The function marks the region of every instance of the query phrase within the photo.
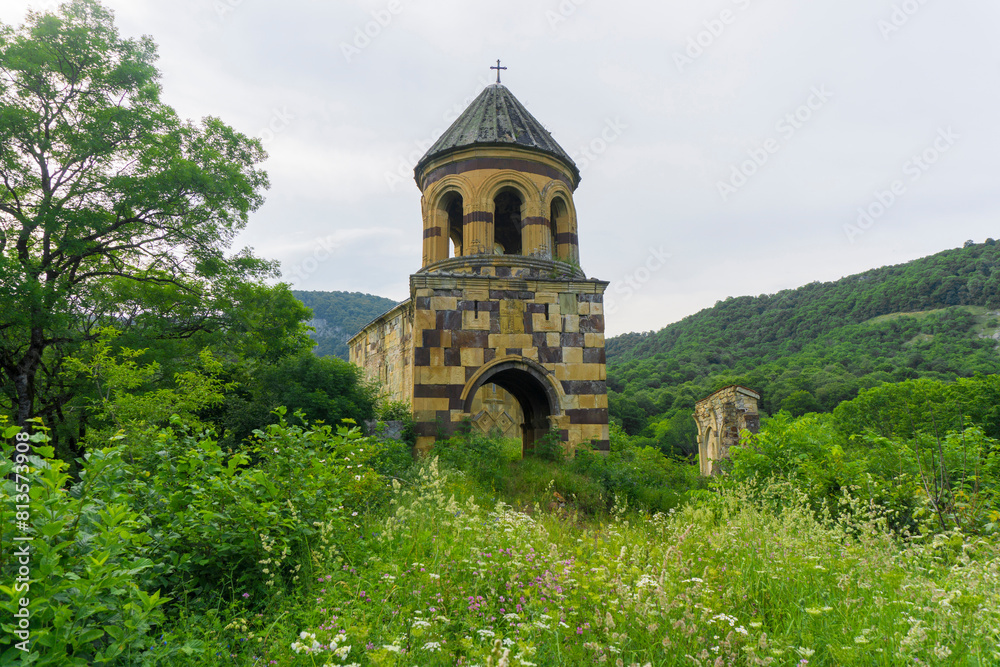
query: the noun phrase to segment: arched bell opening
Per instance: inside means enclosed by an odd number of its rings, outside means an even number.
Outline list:
[[[447,235],[449,246],[449,257],[461,257],[464,253],[463,243],[464,221],[464,201],[462,195],[453,191],[441,199],[441,207],[447,222]]]
[[[476,395],[483,386],[492,383],[506,391],[517,403],[523,415],[523,421],[521,427],[522,455],[527,455],[534,450],[534,444],[550,432],[550,418],[559,414],[559,397],[540,371],[526,363],[515,361],[500,363],[478,378],[466,395],[464,411],[471,414]]]
[[[552,240],[553,253],[551,258],[561,261],[574,263],[578,262],[578,248],[573,217],[569,206],[561,196],[556,196],[550,204],[549,217],[550,223],[549,227]]]
[[[524,200],[516,190],[509,188],[500,192],[494,199],[494,254],[517,255],[522,255],[522,221]]]

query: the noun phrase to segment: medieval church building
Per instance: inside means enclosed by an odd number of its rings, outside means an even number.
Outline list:
[[[393,398],[411,404],[416,425],[417,449],[425,452],[437,437],[447,437],[467,421],[480,430],[519,436],[526,452],[544,435],[554,430],[569,453],[582,442],[604,451],[609,447],[603,296],[608,283],[587,278],[579,266],[577,215],[573,197],[581,176],[572,159],[505,86],[498,82],[483,91],[415,166],[415,180],[422,194],[423,264],[410,278],[410,298],[376,320],[349,341],[350,359],[370,378],[380,381]]]

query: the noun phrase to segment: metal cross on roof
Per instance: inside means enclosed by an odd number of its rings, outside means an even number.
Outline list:
[[[490,69],[493,70],[497,70],[497,84],[501,84],[500,74],[501,76],[501,70],[506,70],[509,68],[500,66],[501,62],[498,58],[497,62],[497,66],[491,66]]]

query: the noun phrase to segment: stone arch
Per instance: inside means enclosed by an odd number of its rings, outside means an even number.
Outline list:
[[[464,253],[464,217],[470,205],[470,197],[466,182],[459,177],[451,176],[436,184],[425,213],[424,234],[424,266],[451,257],[450,244],[454,245],[456,257]]]
[[[507,186],[500,189],[492,201],[492,208],[494,215],[494,241],[497,254],[521,255],[525,246],[523,237],[525,201],[521,193],[516,187]]]
[[[495,384],[511,394],[520,406],[524,416],[522,428],[522,449],[526,453],[532,450],[536,441],[548,433],[553,425],[563,414],[561,389],[545,368],[531,360],[520,357],[505,357],[479,369],[467,383],[462,391],[463,412],[471,413],[473,401],[478,390],[487,383]]]
[[[493,217],[493,241],[504,246],[504,254],[514,254],[539,257],[542,253],[541,244],[542,224],[548,223],[542,210],[541,194],[536,183],[526,175],[518,172],[505,170],[489,177],[480,186],[478,194],[482,210],[490,212]],[[517,213],[517,229],[511,229],[506,220],[498,219],[497,199],[503,197],[507,193],[512,193],[521,201],[520,209]],[[520,247],[515,251],[511,251],[511,245]]]
[[[702,475],[707,476],[711,474],[713,462],[711,458],[711,440],[714,434],[712,427],[708,427],[703,433],[699,441],[699,459]]]
[[[552,181],[543,192],[543,202],[544,210],[549,222],[548,231],[552,241],[552,259],[573,263],[579,263],[579,256],[576,212],[572,195],[565,185],[557,181]]]

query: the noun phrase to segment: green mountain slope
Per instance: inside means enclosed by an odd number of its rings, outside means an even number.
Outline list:
[[[1000,333],[1000,246],[990,241],[898,265],[877,269],[829,283],[815,283],[773,295],[730,298],[655,333],[621,335],[607,342],[611,415],[622,421],[628,431],[656,438],[660,445],[689,450],[693,441],[693,422],[689,416],[695,400],[728,383],[744,384],[762,392],[764,410],[774,413],[783,407],[795,413],[831,409],[841,401],[853,397],[861,388],[918,377],[949,379],[978,373],[1000,373]]]
[[[390,299],[363,293],[335,291],[292,291],[293,295],[313,311],[313,319],[308,323],[317,330],[310,335],[317,343],[314,351],[317,356],[336,356],[348,360],[347,341],[371,321],[395,306],[397,302]]]

